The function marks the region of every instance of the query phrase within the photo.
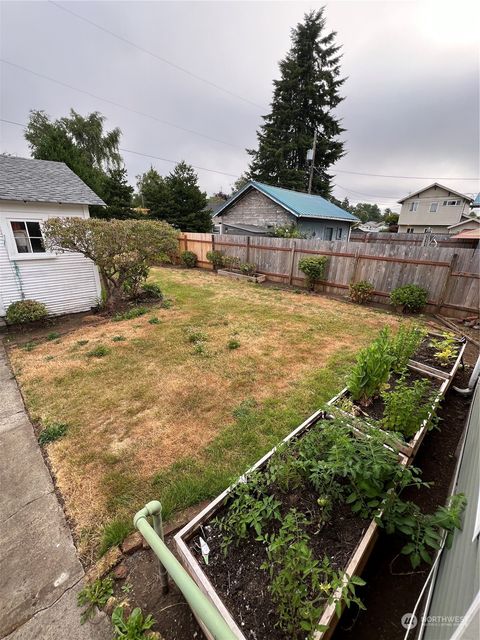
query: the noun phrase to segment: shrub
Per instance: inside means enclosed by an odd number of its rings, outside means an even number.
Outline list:
[[[239,268],[240,272],[244,275],[248,276],[252,276],[255,275],[257,269],[255,264],[253,263],[249,263],[245,262],[247,263],[240,263]]]
[[[55,441],[61,438],[66,434],[68,429],[68,425],[64,423],[53,422],[45,427],[40,433],[38,437],[38,441],[40,445],[44,445]]]
[[[327,258],[326,256],[320,256],[318,257],[311,257],[303,258],[300,260],[298,265],[300,270],[305,274],[309,289],[313,291],[315,288],[316,283],[323,279],[326,270]]]
[[[6,322],[11,325],[28,323],[45,319],[48,314],[46,307],[43,303],[33,300],[22,300],[10,304],[6,312]]]
[[[105,606],[110,597],[113,596],[113,579],[108,577],[103,579],[99,578],[89,585],[88,584],[77,594],[77,606],[86,606],[86,607],[81,616],[80,621],[82,625],[90,618],[94,616],[95,612],[95,606],[101,608]]]
[[[431,386],[430,381],[426,379],[414,381],[412,385],[408,385],[404,378],[401,378],[396,385],[394,390],[382,392],[382,398],[385,405],[384,416],[382,420],[382,426],[388,430],[400,432],[408,438],[412,437],[418,430],[423,422],[429,415],[435,397],[435,393],[429,393]]]
[[[394,359],[392,366],[393,371],[400,373],[406,368],[409,360],[413,355],[423,340],[427,332],[424,328],[416,325],[406,326],[408,325],[402,325],[394,337],[390,340],[390,352]]]
[[[428,299],[428,291],[420,286],[413,284],[410,284],[398,287],[391,292],[390,297],[391,304],[397,306],[402,306],[403,313],[419,313],[425,306]]]
[[[182,265],[188,268],[195,268],[197,265],[198,260],[197,256],[194,252],[186,250],[187,251],[182,252],[180,258]]]
[[[390,337],[388,328],[384,328],[374,342],[359,353],[356,364],[353,368],[348,380],[347,386],[353,400],[364,406],[368,406],[373,398],[377,395],[381,388],[388,380],[393,362],[393,357],[390,351]]]
[[[218,270],[224,266],[225,255],[220,251],[214,251],[216,250],[207,252],[206,257],[208,261],[212,263],[214,270]]]
[[[232,270],[241,268],[240,267],[240,260],[238,257],[234,256],[224,256],[223,261],[223,267],[228,270]]]
[[[349,288],[349,296],[352,301],[359,304],[364,304],[368,302],[371,298],[374,290],[374,285],[367,281],[361,281],[354,283],[350,283]]]
[[[105,356],[109,354],[111,350],[107,347],[103,345],[98,345],[98,346],[94,348],[86,353],[87,357],[91,357],[100,358]]]
[[[139,295],[139,299],[145,300],[149,299],[150,300],[163,300],[163,294],[159,285],[155,283],[144,283],[141,287]]]

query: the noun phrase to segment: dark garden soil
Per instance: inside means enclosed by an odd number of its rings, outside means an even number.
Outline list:
[[[429,366],[436,369],[446,372],[450,372],[455,362],[456,357],[458,356],[458,352],[461,347],[461,343],[458,343],[458,347],[456,352],[455,359],[446,365],[441,364],[435,356],[436,348],[431,345],[432,337],[426,337],[420,345],[412,357],[412,360]]]
[[[210,547],[209,564],[205,565],[199,550],[198,535],[190,541],[190,548],[246,638],[257,640],[287,640],[287,636],[275,626],[278,620],[275,606],[268,591],[269,580],[268,571],[259,567],[267,558],[264,545],[255,540],[255,536],[251,535],[237,546],[231,545],[225,558],[220,546],[223,536],[215,524],[209,523],[200,533]],[[332,518],[328,525],[321,529],[318,525],[320,513],[317,501],[318,495],[304,486],[303,488],[286,496],[280,493],[274,495],[282,502],[282,515],[286,515],[290,509],[295,508],[309,516],[313,522],[306,530],[310,537],[310,545],[316,559],[322,560],[326,554],[331,560],[331,564],[334,569],[345,569],[349,560],[370,522],[360,518],[353,513],[349,505],[336,505]],[[278,524],[267,532],[271,533],[279,528]],[[224,510],[217,514],[222,516]]]
[[[149,549],[139,551],[134,554],[125,558],[121,565],[125,567],[125,578],[116,581],[114,594],[120,601],[127,600],[130,608],[140,607],[144,615],[152,614],[157,623],[151,629],[160,633],[161,637],[167,640],[190,640],[194,639],[203,640],[204,636],[183,596],[174,583],[170,579],[169,584],[170,589],[168,595],[163,595],[160,583],[158,558]],[[121,590],[126,588],[127,592]]]
[[[399,554],[404,542],[402,537],[381,534],[362,576],[368,584],[358,591],[367,611],[346,611],[341,619],[333,638],[337,640],[402,640],[406,632],[400,621],[403,614],[412,612],[431,567],[425,564],[413,571],[408,559]],[[431,512],[446,502],[459,451],[459,444],[464,428],[471,399],[463,397],[450,388],[439,412],[440,421],[439,428],[428,432],[415,460],[415,466],[421,467],[423,480],[434,483],[430,489],[410,490],[404,494],[406,498],[413,500],[426,511]],[[466,388],[472,370],[471,366],[458,371],[453,384],[460,388]]]

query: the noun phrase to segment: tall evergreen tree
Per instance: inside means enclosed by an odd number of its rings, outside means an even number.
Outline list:
[[[248,150],[252,158],[248,177],[270,184],[305,192],[308,185],[308,164],[306,158],[308,149],[312,148],[314,132],[318,132],[312,192],[326,197],[330,196],[332,176],[328,172],[328,168],[344,155],[343,144],[338,138],[344,130],[332,112],[343,99],[338,93],[345,80],[340,77],[340,47],[335,44],[335,32],[326,33],[324,12],[323,8],[305,15],[304,21],[292,30],[292,46],[285,58],[279,63],[281,78],[274,81],[274,93],[270,113],[264,117],[264,123],[258,132],[258,150]]]

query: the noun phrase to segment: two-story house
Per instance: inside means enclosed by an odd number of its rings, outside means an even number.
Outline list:
[[[398,202],[402,205],[399,220],[399,233],[424,233],[429,232],[446,234],[453,233],[469,229],[476,229],[479,225],[478,221],[470,217],[470,207],[472,198],[436,182],[425,188],[407,196]]]

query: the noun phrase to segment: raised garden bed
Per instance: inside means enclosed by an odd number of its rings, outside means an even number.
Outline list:
[[[432,340],[443,340],[446,335],[434,332],[429,332],[425,337],[409,361],[409,364],[419,369],[428,373],[434,373],[448,379],[449,384],[455,375],[462,360],[466,346],[466,340],[455,338],[453,344],[453,348],[456,353],[450,360],[451,361],[442,363],[435,354],[439,350],[432,345]]]
[[[239,640],[285,640],[291,637],[276,626],[278,616],[275,604],[269,592],[269,574],[259,566],[267,560],[266,548],[253,531],[237,546],[231,545],[226,556],[222,551],[223,534],[216,519],[223,517],[231,505],[230,495],[240,483],[244,483],[256,473],[265,471],[279,447],[275,447],[242,476],[237,482],[221,494],[174,537],[175,545],[183,565],[200,588],[218,609]],[[335,504],[331,518],[323,528],[318,526],[319,511],[318,494],[308,486],[299,486],[286,493],[274,490],[271,494],[281,502],[280,509],[283,521],[292,508],[312,516],[307,528],[314,557],[321,563],[325,555],[330,558],[334,570],[343,571],[349,576],[360,576],[378,536],[378,526],[371,518],[358,516],[346,503]],[[338,621],[335,603],[325,605],[318,624],[326,630],[316,630],[312,636],[316,640],[327,640],[331,635]],[[292,441],[299,442],[324,416],[324,412],[318,411],[281,441],[281,445]],[[209,547],[208,564],[203,559],[199,536],[206,540]],[[271,535],[279,526],[269,522],[267,535]],[[351,437],[369,437],[353,428]],[[405,466],[408,460],[399,453],[399,462]],[[203,629],[207,638],[213,639],[207,630]]]
[[[258,274],[248,275],[243,274],[238,270],[226,270],[220,269],[217,271],[218,275],[229,277],[243,281],[249,282],[260,283],[264,282],[266,280],[266,276],[262,274]]]
[[[450,381],[439,373],[422,370],[413,365],[408,367],[407,381],[411,383],[419,379],[428,378],[431,382],[436,391],[429,414],[422,422],[416,433],[408,440],[403,437],[401,433],[383,429],[379,426],[379,422],[384,416],[385,405],[383,399],[379,396],[375,397],[369,406],[361,407],[353,403],[354,412],[345,409],[345,404],[349,405],[351,401],[349,391],[346,387],[326,404],[337,407],[342,413],[359,418],[356,424],[357,428],[362,429],[362,424],[367,428],[379,429],[385,436],[385,444],[396,449],[412,461],[430,427],[430,420],[440,402],[447,391]],[[390,384],[393,389],[399,378],[398,374],[393,374],[390,380]]]

